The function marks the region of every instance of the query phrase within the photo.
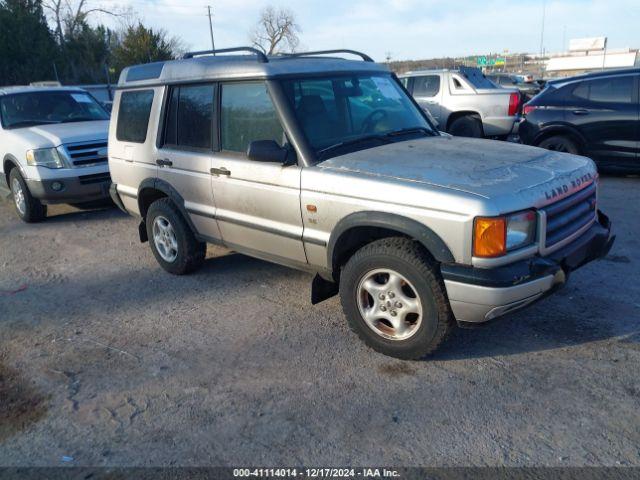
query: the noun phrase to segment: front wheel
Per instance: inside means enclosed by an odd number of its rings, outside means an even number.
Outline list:
[[[403,359],[419,359],[435,351],[447,337],[454,325],[453,317],[446,296],[444,285],[439,274],[426,253],[416,242],[402,238],[388,238],[373,242],[357,251],[342,270],[340,281],[340,293],[342,305],[350,327],[367,345],[386,355]]]
[[[24,222],[31,223],[41,222],[46,217],[47,209],[40,201],[32,196],[24,179],[17,168],[13,168],[10,173],[9,178],[9,183],[13,199],[15,210],[17,214]]]
[[[193,272],[203,265],[206,253],[206,243],[198,241],[193,232],[174,203],[168,198],[162,198],[152,203],[147,213],[146,220],[147,234],[152,251],[159,264],[167,271],[176,275],[181,275]]]

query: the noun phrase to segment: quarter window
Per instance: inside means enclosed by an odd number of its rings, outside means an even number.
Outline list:
[[[146,139],[149,120],[154,94],[153,90],[143,90],[141,91],[130,91],[122,93],[120,102],[116,133],[116,138],[120,141],[139,143],[144,143]]]
[[[166,119],[164,145],[171,146],[212,150],[215,89],[214,85],[188,85],[171,88]]]
[[[413,95],[417,97],[432,97],[437,95],[440,89],[440,76],[436,75],[430,75],[432,76],[415,77],[414,80]]]
[[[612,77],[581,82],[573,91],[573,96],[594,103],[632,103],[633,89],[633,76],[625,76],[623,77]]]
[[[273,140],[282,146],[284,133],[271,99],[263,82],[252,82],[250,83],[240,83],[226,84],[222,86],[221,115],[221,134],[222,150],[245,153],[250,143],[257,140]]]

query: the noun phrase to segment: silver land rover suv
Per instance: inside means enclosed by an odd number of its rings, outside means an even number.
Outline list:
[[[111,197],[123,210],[140,217],[139,235],[165,270],[182,275],[203,265],[207,243],[221,244],[236,251],[316,274],[311,287],[311,300],[314,304],[339,293],[349,326],[371,347],[388,355],[408,359],[423,357],[436,349],[456,324],[470,327],[533,303],[563,284],[572,270],[607,253],[613,242],[609,221],[597,208],[598,174],[591,159],[502,142],[454,137],[439,133],[394,75],[365,55],[350,51],[315,52],[268,57],[250,47],[188,54],[181,60],[130,67],[123,71],[115,98],[109,138],[109,163],[113,181]],[[362,61],[335,57],[346,53],[360,55]]]

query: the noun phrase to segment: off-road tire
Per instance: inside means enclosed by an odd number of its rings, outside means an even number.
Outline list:
[[[43,221],[46,217],[47,211],[47,207],[31,195],[27,185],[18,168],[13,168],[10,173],[9,178],[9,186],[11,190],[14,207],[17,215],[26,223],[35,223]],[[16,180],[19,183],[24,197],[25,207],[25,211],[21,213],[16,204],[13,189],[13,185]]]
[[[570,138],[564,135],[555,135],[542,140],[538,145],[538,147],[550,150],[574,154],[579,154],[580,152],[577,144]]]
[[[373,242],[363,247],[352,256],[342,270],[340,278],[340,294],[342,306],[350,328],[369,346],[375,350],[386,355],[402,359],[411,360],[421,359],[434,352],[445,340],[456,324],[447,298],[444,284],[437,267],[422,246],[409,239],[397,237],[392,237]],[[369,327],[363,318],[358,307],[358,286],[362,278],[369,272],[380,268],[387,268],[396,271],[413,284],[423,306],[423,319],[415,334],[406,340],[390,340],[381,336]]]
[[[198,241],[193,232],[179,210],[170,198],[162,198],[152,203],[147,211],[146,222],[147,233],[151,249],[156,259],[163,269],[172,274],[177,275],[182,275],[194,272],[202,266],[204,262],[206,254],[206,243]],[[174,231],[178,246],[176,259],[170,262],[162,258],[156,247],[153,234],[153,224],[157,216],[162,216],[169,221]]]
[[[484,138],[481,119],[473,115],[465,115],[453,120],[449,127],[448,133],[454,136],[474,138]]]

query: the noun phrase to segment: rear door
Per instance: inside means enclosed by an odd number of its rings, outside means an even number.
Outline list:
[[[587,143],[588,155],[602,165],[624,167],[635,162],[638,146],[638,99],[637,74],[624,74],[585,80],[576,85],[568,99],[568,104],[565,111],[565,119],[579,130]]]
[[[419,105],[424,109],[428,110],[438,123],[442,125],[442,109],[441,105],[443,92],[441,75],[437,74],[412,77],[411,93]]]
[[[220,240],[220,233],[215,218],[216,208],[211,187],[211,176],[210,171],[216,142],[214,133],[216,113],[215,102],[217,86],[213,83],[176,85],[168,88],[165,106],[165,119],[156,161],[159,167],[158,177],[171,185],[184,199],[186,210],[199,233],[213,239]]]

